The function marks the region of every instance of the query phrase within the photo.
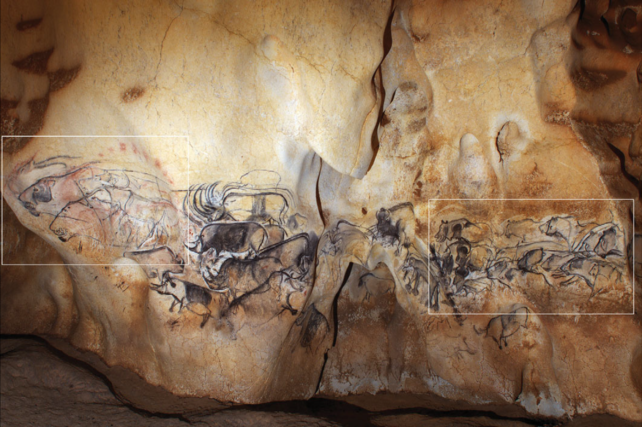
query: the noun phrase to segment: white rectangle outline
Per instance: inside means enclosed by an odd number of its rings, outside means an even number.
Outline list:
[[[188,194],[190,187],[190,151],[191,147],[189,135],[2,135],[0,138],[0,176],[2,177],[3,193],[4,198],[4,138],[10,138],[14,137],[19,138],[185,138],[187,141],[187,188]],[[0,252],[0,266],[116,266],[120,264],[96,264],[92,263],[74,264],[4,264],[4,250]],[[0,240],[4,249],[4,211],[0,211]],[[189,236],[190,223],[191,219],[188,213],[187,220],[186,236]],[[170,266],[174,264],[138,264],[142,266]],[[187,256],[187,263],[183,265],[190,265],[189,260],[189,256]]]
[[[632,213],[633,217],[632,224],[632,313],[536,313],[540,315],[560,315],[567,316],[590,315],[635,315],[635,199],[500,199],[496,198],[484,199],[460,199],[428,199],[428,245],[430,245],[431,235],[431,202],[436,201],[630,201],[632,205]],[[189,135],[1,135],[0,140],[0,175],[4,183],[4,138],[16,137],[27,138],[120,138],[185,138],[187,142],[187,189],[189,193],[190,183],[190,146]],[[0,266],[113,266],[117,264],[35,264],[4,264],[4,250],[0,254]],[[428,306],[428,314],[438,316],[473,315],[502,315],[507,313],[433,313]],[[4,248],[4,212],[0,211],[0,240]],[[188,213],[186,235],[189,235],[190,218]],[[139,264],[147,266],[164,266],[172,264]],[[428,289],[430,289],[431,274],[428,274]],[[430,256],[427,264],[430,271]],[[186,265],[189,265],[189,257]]]
[[[632,313],[625,312],[621,313],[534,313],[539,315],[562,316],[587,316],[594,315],[598,316],[619,315],[635,315],[635,221],[635,199],[503,199],[499,198],[481,199],[466,199],[449,198],[445,199],[428,199],[428,247],[430,247],[431,235],[431,202],[434,201],[630,201],[632,204],[632,290]],[[458,316],[462,315],[471,316],[505,315],[509,313],[435,313],[431,311],[429,302],[428,307],[428,315],[439,316]],[[428,289],[430,293],[430,283],[431,279],[430,268],[430,254],[428,260]]]

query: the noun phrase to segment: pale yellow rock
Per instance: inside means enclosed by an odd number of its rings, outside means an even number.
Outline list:
[[[2,266],[2,334],[38,334],[102,370],[120,390],[141,382],[126,398],[151,411],[174,395],[189,408],[324,397],[346,400],[375,410],[423,406],[434,408],[487,410],[513,417],[559,418],[603,414],[642,421],[642,395],[635,367],[642,347],[642,326],[633,305],[642,303],[632,281],[639,278],[639,199],[642,98],[640,81],[642,8],[625,2],[420,1],[154,2],[14,2],[2,0],[1,71],[3,154],[3,260],[11,264],[60,264],[56,266]]]

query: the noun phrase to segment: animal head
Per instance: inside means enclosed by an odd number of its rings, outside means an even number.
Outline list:
[[[404,261],[401,268],[403,272],[410,273],[414,271],[414,261],[412,257],[407,257]]]
[[[37,216],[41,215],[37,205],[52,202],[52,188],[56,183],[55,178],[47,177],[39,180],[27,188],[19,195],[18,199],[21,203],[32,215]]]
[[[169,272],[165,272],[162,276],[161,283],[159,284],[150,284],[151,289],[161,294],[166,295],[171,295],[175,297],[180,300],[181,296],[179,295],[180,291],[180,282],[179,282],[170,276]]]
[[[391,215],[389,210],[385,209],[386,208],[381,208],[377,213],[377,215],[376,215],[378,223],[386,222],[390,222]]]
[[[604,258],[609,255],[622,255],[622,252],[618,248],[618,243],[616,227],[614,226],[603,232],[598,242],[593,249],[595,253]]]
[[[32,215],[39,216],[44,213],[54,215],[69,201],[76,200],[81,196],[74,181],[84,171],[90,168],[93,162],[86,163],[79,166],[68,166],[67,162],[76,158],[68,156],[56,156],[36,163],[33,158],[15,168],[7,180],[9,189],[16,194],[19,201]]]
[[[7,178],[7,182],[10,189],[14,192],[19,194],[23,192],[35,182],[47,177],[60,176],[70,169],[67,164],[70,160],[76,159],[75,157],[65,156],[59,156],[53,157],[40,161],[35,161],[34,156],[26,161],[18,164],[11,172]]]
[[[546,222],[539,227],[540,232],[546,235],[551,237],[556,236],[562,238],[568,237],[568,236],[571,231],[572,224],[569,221],[568,217],[558,217],[554,216]]]
[[[539,227],[539,230],[544,234],[551,236],[555,233],[559,219],[558,217],[553,217]]]
[[[508,267],[508,262],[504,260],[501,260],[494,263],[487,269],[487,273],[489,278],[498,278]]]
[[[446,240],[448,233],[448,221],[446,221],[442,220],[438,231],[435,237],[436,237],[437,241],[439,242],[443,242]]]

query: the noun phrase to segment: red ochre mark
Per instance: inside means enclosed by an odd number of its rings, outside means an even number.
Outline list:
[[[416,187],[413,191],[413,194],[415,198],[419,198],[421,197],[423,184],[421,181],[418,181],[415,183],[417,188]]]
[[[16,175],[27,173],[33,170],[33,162],[35,158],[35,153],[34,155],[27,159],[21,162],[17,162],[16,164],[9,175],[15,176]]]
[[[42,98],[30,100],[27,104],[30,113],[28,118],[25,122],[21,122],[16,111],[19,101],[6,99],[1,99],[0,114],[0,132],[4,135],[11,135],[15,137],[4,138],[3,148],[8,154],[21,150],[32,138],[17,138],[22,135],[36,135],[43,127],[47,108],[49,103],[49,94],[63,88],[76,78],[80,69],[80,65],[70,70],[63,69],[47,73],[50,84],[48,93]],[[13,62],[16,67],[27,72],[43,75],[46,71],[47,61],[53,50],[33,54],[21,61]]]
[[[17,68],[28,73],[43,75],[47,72],[47,64],[50,57],[53,52],[53,47],[51,49],[44,51],[34,53],[22,59],[14,61],[12,64]]]
[[[124,152],[125,152],[127,148],[125,143],[121,142],[120,141],[119,146],[121,151]]]
[[[138,87],[132,87],[123,93],[122,98],[122,100],[126,103],[132,102],[144,95],[145,89]]]
[[[98,156],[100,157],[104,157],[103,153],[99,153]]]
[[[114,152],[113,148],[109,147],[108,146],[108,151],[112,153]]]
[[[156,159],[154,164],[155,164],[156,167],[160,169],[161,167],[161,163],[159,159]]]
[[[27,107],[29,111],[29,115],[26,121],[21,121],[16,109],[19,103],[19,100],[3,99],[0,100],[0,131],[2,135],[12,135],[3,139],[3,144],[2,148],[4,152],[11,153],[17,152],[25,146],[32,138],[23,138],[19,136],[32,136],[37,134],[43,127],[45,114],[49,103],[49,90],[44,97],[38,99],[34,99],[27,102]],[[50,57],[53,52],[53,48],[45,51],[36,52],[22,59],[14,61],[12,64],[18,69],[27,73],[42,75],[47,73],[47,64]]]
[[[165,170],[162,171],[164,177],[167,179],[168,183],[173,185],[174,183],[174,182],[168,174],[169,173]]]
[[[42,18],[36,18],[38,19],[24,20],[21,21],[16,24],[16,29],[19,31],[25,31],[36,27],[41,24]]]
[[[43,128],[45,115],[49,101],[49,94],[47,93],[43,98],[35,99],[28,102],[27,105],[30,112],[28,120],[21,122],[15,110],[19,101],[4,99],[0,99],[0,133],[3,135],[12,135],[12,137],[5,137],[3,140],[3,150],[7,153],[13,153],[18,151],[26,145],[31,139],[19,137],[21,135],[35,135]]]
[[[4,99],[0,99],[0,110],[1,130],[3,135],[8,134],[10,135],[15,133],[15,127],[18,127],[19,121],[15,108],[19,105],[17,100]]]
[[[47,73],[50,83],[49,89],[51,93],[62,89],[65,87],[76,78],[82,66],[79,65],[71,69],[61,69],[51,72]]]

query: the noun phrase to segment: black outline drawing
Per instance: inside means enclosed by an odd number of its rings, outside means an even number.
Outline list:
[[[20,191],[17,197],[24,208],[33,216],[48,216],[52,218],[48,227],[63,243],[76,239],[88,239],[96,245],[111,248],[118,247],[133,251],[167,244],[173,239],[178,242],[178,214],[170,199],[171,190],[168,183],[151,174],[131,170],[101,167],[98,161],[86,162],[76,166],[69,166],[68,162],[79,158],[70,156],[55,156],[39,162],[30,161],[18,168],[17,178],[34,174],[43,176]]]
[[[50,216],[49,229],[64,243],[78,242],[78,253],[87,239],[104,249],[109,249],[140,264],[150,280],[151,289],[170,298],[169,312],[178,306],[178,313],[191,312],[202,317],[201,327],[205,326],[214,311],[228,319],[234,317],[239,308],[256,303],[255,299],[271,291],[279,297],[274,310],[276,316],[286,311],[296,316],[299,310],[293,306],[292,294],[299,293],[306,295],[312,284],[318,238],[314,232],[305,232],[306,217],[296,211],[296,203],[291,191],[281,185],[281,178],[276,172],[265,170],[250,171],[235,182],[194,185],[184,192],[182,211],[172,204],[171,191],[169,184],[153,175],[126,169],[110,168],[97,161],[85,162],[74,156],[56,156],[37,162],[32,159],[20,166],[12,176],[12,187],[20,203],[33,216]],[[188,217],[196,239],[190,242],[177,231],[185,229]],[[178,253],[186,249],[190,264]]]
[[[514,335],[522,328],[527,329],[528,327],[528,318],[531,310],[526,306],[522,306],[514,309],[508,313],[491,318],[485,328],[479,329],[474,325],[473,326],[474,331],[479,335],[484,335],[484,339],[490,335],[494,341],[498,344],[500,350],[508,346],[508,338]]]
[[[302,314],[292,301],[294,294],[308,295],[320,259],[348,255],[364,266],[370,262],[383,266],[382,259],[371,259],[369,254],[376,246],[378,255],[402,260],[387,279],[372,271],[361,275],[358,286],[366,289],[365,301],[371,297],[368,280],[394,281],[432,310],[439,311],[442,303],[452,308],[458,322],[463,322],[458,305],[458,298],[490,291],[496,286],[512,290],[517,279],[531,275],[539,276],[553,289],[583,283],[591,289],[589,299],[604,291],[597,285],[601,278],[622,281],[626,252],[623,230],[614,221],[581,223],[571,216],[553,216],[538,220],[531,218],[505,220],[500,231],[464,217],[441,222],[428,248],[421,249],[414,237],[415,213],[411,202],[382,208],[376,212],[374,225],[362,226],[341,219],[320,238],[305,229],[307,218],[296,210],[296,200],[291,191],[283,186],[279,173],[267,170],[257,170],[246,173],[237,181],[196,184],[185,190],[172,190],[167,182],[151,174],[125,169],[109,168],[97,161],[81,162],[78,157],[62,155],[36,162],[32,159],[19,166],[9,179],[9,185],[24,208],[32,215],[50,217],[49,228],[62,242],[80,241],[75,250],[80,254],[86,241],[114,251],[141,264],[151,283],[152,290],[171,297],[169,312],[178,305],[180,314],[184,309],[203,317],[201,328],[206,325],[216,302],[221,317],[232,318],[240,309],[252,306],[264,298],[275,298],[274,316],[286,312],[298,317],[297,324],[315,308],[312,304]],[[174,207],[171,194],[183,193],[182,210]],[[189,243],[181,233],[188,218],[193,238]],[[186,248],[189,261],[178,254]]]

